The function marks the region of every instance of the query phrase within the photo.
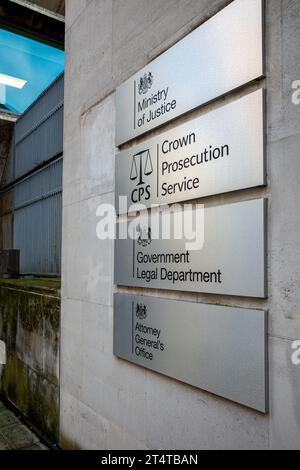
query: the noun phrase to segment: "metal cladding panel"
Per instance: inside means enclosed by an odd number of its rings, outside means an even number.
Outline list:
[[[13,244],[15,249],[20,249],[20,274],[27,274],[52,275],[59,275],[61,267],[61,233],[62,211],[62,159],[61,159],[40,170],[24,180],[15,186],[14,211],[14,237]]]
[[[16,140],[18,141],[28,132],[32,129],[32,127],[44,119],[54,107],[63,102],[64,96],[64,75],[62,74],[55,80],[52,83],[40,96],[22,115],[18,120],[16,124]]]
[[[44,199],[62,191],[62,157],[47,166],[39,170],[23,180],[15,186],[14,197],[14,209],[16,210],[27,205],[29,205],[40,199]]]
[[[41,164],[62,153],[63,149],[63,101],[64,79],[63,75],[56,80],[52,84],[24,114],[16,123],[15,136],[15,178],[19,178],[34,169]]]

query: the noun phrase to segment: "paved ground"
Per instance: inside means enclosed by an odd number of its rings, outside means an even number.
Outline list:
[[[40,442],[40,439],[27,427],[23,424],[13,412],[7,409],[0,400],[0,450],[48,450],[46,446]]]

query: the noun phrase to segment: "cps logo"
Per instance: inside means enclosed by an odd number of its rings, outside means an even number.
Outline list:
[[[139,152],[133,155],[130,175],[130,180],[136,183],[136,188],[132,191],[131,196],[131,201],[134,203],[138,203],[142,200],[148,201],[151,196],[150,189],[150,185],[146,183],[145,179],[153,173],[153,167],[149,148]]]

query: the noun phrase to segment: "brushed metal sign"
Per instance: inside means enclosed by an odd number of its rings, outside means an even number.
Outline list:
[[[148,239],[139,238],[134,240],[117,238],[115,242],[115,263],[114,276],[115,284],[120,285],[186,291],[264,298],[266,295],[266,198],[206,208],[204,210],[204,222],[203,226],[204,244],[201,249],[187,250],[186,238],[154,239],[151,235],[151,219],[147,228]],[[161,213],[160,217],[161,225],[170,218],[172,227],[176,225],[175,214]],[[119,231],[126,229],[128,222],[120,221],[119,226]]]
[[[114,294],[114,355],[134,363],[257,410],[264,413],[268,411],[267,372],[266,324],[267,316],[265,311],[203,304],[150,297],[121,294]]]
[[[222,10],[122,84],[116,91],[116,144],[120,145],[189,111],[229,92],[264,75],[263,44],[263,0],[235,0]]]
[[[129,212],[132,205],[141,203],[148,207],[154,204],[168,204],[258,186],[265,185],[264,143],[264,90],[258,90],[229,104],[177,127],[130,149],[120,152],[116,157],[115,179],[116,183],[116,206],[118,213]],[[123,208],[119,205],[119,196],[127,196],[127,206]]]

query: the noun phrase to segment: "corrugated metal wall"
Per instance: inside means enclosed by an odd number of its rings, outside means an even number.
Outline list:
[[[61,246],[62,191],[61,189],[62,173],[62,157],[44,168],[38,171],[15,186],[14,199],[14,220],[13,243],[14,248],[20,249],[20,272],[23,274],[56,275],[60,274]]]
[[[60,76],[21,117],[16,123],[15,132],[15,158],[14,177],[18,178],[57,155],[61,154],[63,150],[63,105],[64,77]]]
[[[16,123],[15,134],[14,177],[17,182],[14,186],[13,208],[14,212],[13,231],[13,247],[20,250],[20,274],[51,275],[60,275],[61,265],[61,231],[62,209],[62,162],[63,140],[63,76],[60,76],[22,116]]]

